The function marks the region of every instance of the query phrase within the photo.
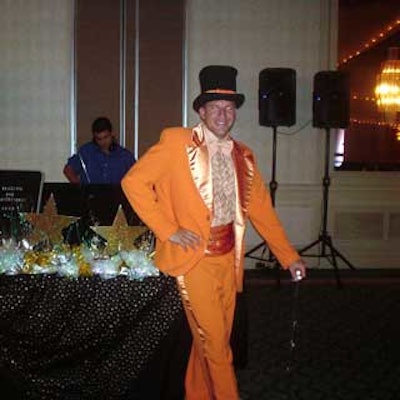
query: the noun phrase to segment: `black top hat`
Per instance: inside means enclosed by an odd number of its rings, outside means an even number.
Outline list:
[[[199,108],[209,101],[216,100],[227,100],[235,102],[237,109],[243,104],[245,98],[243,94],[236,93],[236,79],[237,71],[234,67],[228,66],[212,65],[204,67],[200,72],[199,77],[202,93],[194,100],[193,105],[194,110],[198,112]]]

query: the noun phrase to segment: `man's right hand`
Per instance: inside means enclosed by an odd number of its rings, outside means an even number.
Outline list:
[[[186,251],[187,251],[188,247],[192,248],[194,251],[200,244],[201,240],[200,236],[193,232],[189,230],[183,228],[179,228],[174,234],[170,236],[168,240],[171,242],[180,246]]]

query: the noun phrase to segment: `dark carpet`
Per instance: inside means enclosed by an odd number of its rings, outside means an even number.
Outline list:
[[[287,280],[287,272],[283,272],[280,286],[270,271],[247,271],[246,290],[241,300],[247,311],[247,344],[246,362],[239,366],[237,373],[242,400],[361,400],[383,400],[400,399],[400,271],[344,271],[341,275],[343,286],[338,288],[332,271],[310,271],[308,278],[297,284]]]

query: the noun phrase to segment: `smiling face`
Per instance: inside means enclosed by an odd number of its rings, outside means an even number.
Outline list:
[[[234,101],[222,100],[214,100],[206,103],[198,110],[200,118],[207,127],[217,138],[222,139],[226,138],[231,130],[235,122],[236,118],[236,107]]]

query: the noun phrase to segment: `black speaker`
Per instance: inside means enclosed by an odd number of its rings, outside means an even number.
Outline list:
[[[313,108],[313,126],[321,128],[346,128],[349,124],[349,100],[350,102],[348,77],[345,73],[338,71],[321,71],[314,75]]]
[[[266,68],[259,73],[259,124],[263,126],[291,126],[295,124],[296,116],[296,74],[295,70],[288,68]]]

